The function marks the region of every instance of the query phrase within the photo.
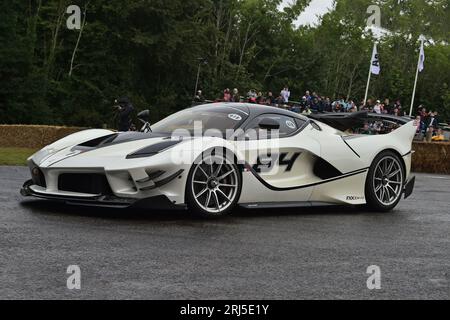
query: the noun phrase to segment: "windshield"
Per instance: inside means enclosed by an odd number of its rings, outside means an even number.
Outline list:
[[[237,130],[247,118],[249,114],[236,108],[220,105],[209,104],[198,107],[187,109],[174,114],[158,122],[151,127],[153,133],[161,134],[176,135],[180,135],[183,131],[190,135],[196,135],[200,133],[202,135],[208,135],[208,131],[220,132],[221,134],[225,135],[227,130]]]

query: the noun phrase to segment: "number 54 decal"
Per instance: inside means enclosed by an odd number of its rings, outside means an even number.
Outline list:
[[[302,154],[300,153],[295,153],[288,159],[288,153],[261,155],[259,155],[257,159],[257,163],[253,165],[253,170],[258,173],[266,173],[270,171],[277,166],[281,167],[285,167],[284,172],[290,172],[294,166],[295,162],[299,157]]]

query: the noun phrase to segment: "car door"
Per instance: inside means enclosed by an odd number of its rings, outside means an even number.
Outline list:
[[[244,189],[248,187],[250,191],[241,195],[241,202],[303,202],[308,201],[314,188],[307,186],[311,179],[312,167],[315,159],[320,153],[320,146],[316,140],[301,133],[306,125],[306,121],[280,114],[268,113],[256,117],[245,127],[245,140],[237,142],[239,150],[244,150],[247,172],[252,176],[247,179],[247,183],[252,183],[251,187],[244,185]],[[278,126],[278,130],[273,129],[261,128],[262,122]]]

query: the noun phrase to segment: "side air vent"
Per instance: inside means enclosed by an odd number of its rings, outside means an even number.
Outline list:
[[[315,163],[313,171],[315,175],[323,180],[330,179],[337,177],[342,175],[343,174],[339,170],[323,159],[322,158],[318,158]]]

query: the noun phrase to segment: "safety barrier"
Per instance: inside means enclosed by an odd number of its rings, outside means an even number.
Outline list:
[[[450,142],[435,142],[431,143],[421,142],[413,142],[413,149],[415,152],[413,153],[412,170],[415,172],[429,173],[440,174],[450,174]]]
[[[39,149],[70,134],[83,130],[83,128],[50,126],[34,125],[0,125],[0,147],[11,147],[22,148]]]

